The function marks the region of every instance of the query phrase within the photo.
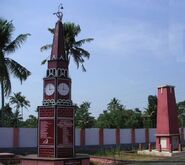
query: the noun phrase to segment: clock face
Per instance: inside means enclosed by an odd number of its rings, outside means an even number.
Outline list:
[[[65,83],[60,83],[58,86],[58,91],[60,95],[64,96],[68,94],[69,92],[69,86]]]
[[[49,96],[53,95],[53,94],[55,91],[55,87],[52,83],[48,83],[45,87],[45,94]]]

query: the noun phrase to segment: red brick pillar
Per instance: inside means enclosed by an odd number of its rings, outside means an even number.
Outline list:
[[[131,130],[131,140],[132,144],[135,144],[136,140],[135,135],[135,129],[133,127]]]
[[[101,128],[99,130],[99,145],[104,145],[104,130],[105,129]]]
[[[83,128],[81,128],[80,133],[80,144],[81,146],[85,145],[85,129]]]
[[[116,131],[116,144],[119,145],[120,143],[120,128],[117,128]]]
[[[19,147],[19,131],[20,133],[19,129],[20,128],[13,128],[13,147]]]
[[[145,128],[145,142],[148,143],[149,143],[149,129],[147,128]]]

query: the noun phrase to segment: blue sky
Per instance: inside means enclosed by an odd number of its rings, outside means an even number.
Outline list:
[[[87,71],[86,73],[77,70],[72,60],[70,66],[70,74],[72,78],[72,101],[79,104],[85,101],[91,101],[91,113],[97,117],[106,107],[110,100],[114,97],[118,98],[127,108],[134,108],[138,107],[143,110],[147,105],[147,99],[148,95],[157,95],[157,86],[168,84],[176,86],[176,100],[179,101],[185,100],[185,37],[185,0],[87,0],[63,0],[64,12],[64,22],[73,22],[80,25],[82,30],[79,39],[93,37],[95,41],[83,47],[91,52],[91,58],[85,64]],[[35,110],[37,106],[42,105],[43,93],[43,82],[42,80],[45,75],[46,67],[40,65],[41,61],[50,54],[50,51],[42,53],[39,50],[42,45],[52,42],[52,37],[47,30],[48,27],[54,27],[57,18],[52,13],[56,12],[58,6],[61,0],[34,0],[30,1],[20,0],[0,0],[0,16],[5,19],[12,20],[16,28],[14,37],[21,33],[31,33],[31,35],[21,49],[17,50],[16,53],[10,55],[10,57],[27,67],[32,73],[28,80],[21,85],[18,81],[12,78],[12,92],[16,92],[20,91],[31,101],[31,107],[29,111],[24,114],[26,118],[30,114],[36,115]]]

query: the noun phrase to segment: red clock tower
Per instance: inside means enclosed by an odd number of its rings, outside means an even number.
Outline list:
[[[56,158],[73,157],[74,155],[74,113],[75,109],[72,103],[71,96],[71,81],[68,70],[69,60],[65,54],[64,45],[64,28],[62,22],[62,16],[63,16],[62,12],[57,12],[56,14],[59,19],[56,23],[55,28],[52,49],[50,59],[48,62],[48,68],[46,73],[46,77],[43,80],[43,105],[39,107],[39,115],[38,138],[38,157],[52,157]]]

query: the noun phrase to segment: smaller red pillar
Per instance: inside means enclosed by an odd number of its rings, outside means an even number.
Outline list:
[[[119,145],[120,143],[120,128],[116,128],[116,144]]]
[[[83,128],[81,128],[80,133],[80,145],[83,146],[85,145],[85,129]]]
[[[13,128],[13,147],[19,147],[19,132],[20,132],[19,128]]]
[[[150,153],[152,151],[152,147],[151,143],[149,143],[149,148],[148,146]]]
[[[131,140],[132,144],[135,144],[136,139],[135,134],[135,129],[133,127],[131,130]]]
[[[149,129],[147,128],[145,128],[145,142],[148,143],[149,143]]]
[[[157,120],[156,139],[156,148],[158,151],[163,150],[171,152],[174,150],[178,150],[180,142],[180,138],[178,120],[178,116],[176,104],[175,95],[174,86],[164,85],[166,86],[159,87],[158,90],[158,94],[157,113]]]
[[[105,129],[101,128],[99,130],[99,145],[104,145],[104,130]]]

